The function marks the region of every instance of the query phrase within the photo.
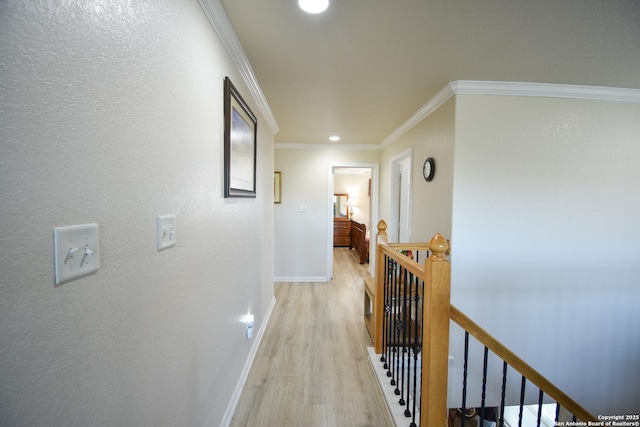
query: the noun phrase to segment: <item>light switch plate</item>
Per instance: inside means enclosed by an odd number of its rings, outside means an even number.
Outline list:
[[[157,231],[158,251],[159,251],[175,246],[176,242],[176,215],[160,215],[157,219]]]
[[[94,274],[98,271],[99,265],[98,224],[86,224],[71,226],[54,228],[54,254],[55,276],[55,284],[58,285],[64,283],[89,275]]]

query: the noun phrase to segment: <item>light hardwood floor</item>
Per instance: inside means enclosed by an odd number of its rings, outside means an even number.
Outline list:
[[[367,347],[372,345],[362,319],[363,278],[367,276],[368,264],[360,265],[354,252],[344,248],[334,248],[334,279],[328,283],[275,283],[276,303],[231,422],[231,427],[285,427],[294,426],[381,427],[392,426],[384,402],[368,360]]]

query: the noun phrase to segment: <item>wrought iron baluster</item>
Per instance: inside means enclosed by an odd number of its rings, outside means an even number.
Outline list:
[[[485,413],[486,391],[487,380],[488,362],[488,353],[489,349],[485,345],[484,349],[483,370],[482,384],[481,405],[480,417],[481,421],[481,426],[484,426]]]
[[[465,331],[464,355],[463,378],[463,385],[462,404],[462,408],[461,427],[464,427],[464,423],[465,419],[464,414],[466,410],[466,405],[467,383],[468,367],[469,345],[469,332]]]
[[[504,427],[504,413],[506,397],[507,370],[508,366],[507,362],[503,360],[503,372],[502,379],[501,400],[499,420],[499,427]]]
[[[412,330],[409,328],[409,344],[407,348],[407,388],[405,394],[406,395],[407,409],[405,409],[404,414],[407,418],[413,416],[412,423],[415,418],[415,402],[416,396],[412,389],[412,378],[414,382],[413,386],[415,389],[415,373],[417,366],[413,357],[413,344],[415,343],[415,339],[411,335]],[[414,308],[412,301],[413,289],[415,284],[415,276],[411,273],[408,274],[408,287],[407,292],[409,303],[409,319],[413,319],[415,317]],[[414,408],[409,409],[413,401]],[[415,333],[415,327],[414,329],[414,335]]]
[[[410,416],[412,417],[412,421],[410,425],[412,427],[416,426],[416,405],[419,399],[417,392],[418,388],[417,386],[418,382],[418,357],[419,351],[417,351],[415,343],[412,347],[413,357],[414,362],[413,365],[413,395],[412,393],[413,399],[412,410]]]
[[[542,389],[540,389],[539,392],[538,408],[537,423],[537,427],[540,427],[541,423],[542,415],[543,401],[544,393]]]
[[[416,312],[415,314],[416,322],[413,333],[413,342],[411,347],[414,361],[413,366],[413,395],[412,420],[411,427],[416,427],[416,404],[419,400],[418,365],[418,356],[420,353],[421,348],[420,337],[420,331],[421,323],[420,319],[421,313],[419,309],[419,278],[411,274],[411,280],[412,286],[410,294],[412,295],[412,306],[415,307]]]
[[[397,342],[397,289],[396,291],[397,282],[396,278],[397,272],[397,263],[392,260],[393,266],[391,273],[390,283],[391,287],[391,295],[390,299],[391,309],[390,326],[389,324],[390,340],[388,357],[389,359],[389,369],[387,373],[387,377],[391,378],[390,383],[394,387],[396,384],[394,376],[396,364],[397,350],[396,346]]]
[[[524,406],[525,396],[526,379],[525,376],[522,376],[521,391],[520,399],[519,414],[519,422],[517,426],[522,427],[523,413]]]
[[[406,293],[407,287],[406,278],[406,270],[401,266],[399,281],[400,305],[402,313],[402,318],[398,332],[401,334],[401,346],[399,346],[399,356],[401,359],[399,360],[398,379],[399,386],[396,395],[400,395],[399,404],[403,407],[406,403],[403,397],[405,374],[405,365],[407,342],[406,340],[407,336],[408,313]]]
[[[401,268],[395,261],[394,263],[393,281],[394,285],[393,298],[395,311],[394,309],[393,348],[393,367],[394,367],[391,381],[391,385],[396,386],[394,392],[397,396],[399,393],[397,386],[397,382],[399,366],[400,348],[399,350],[400,337],[399,337],[401,325],[399,323],[400,316],[399,315],[399,278],[398,276]]]

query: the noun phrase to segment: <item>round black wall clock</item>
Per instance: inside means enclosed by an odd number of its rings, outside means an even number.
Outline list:
[[[434,178],[435,170],[435,162],[433,158],[429,157],[424,163],[423,168],[423,174],[425,181],[430,182]]]

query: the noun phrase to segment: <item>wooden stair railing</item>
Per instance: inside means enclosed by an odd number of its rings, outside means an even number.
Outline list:
[[[541,390],[563,408],[575,416],[578,420],[594,422],[598,420],[590,413],[567,395],[518,356],[506,347],[454,306],[450,305],[450,316],[452,320],[502,360]]]
[[[385,307],[384,295],[385,279],[385,259],[391,259],[409,274],[421,279],[424,283],[422,294],[423,319],[422,344],[422,381],[420,419],[420,427],[442,427],[447,425],[447,403],[449,340],[449,329],[451,320],[457,324],[515,370],[579,420],[586,421],[597,421],[595,417],[489,334],[450,303],[451,263],[447,260],[450,250],[450,243],[438,233],[431,240],[428,245],[412,243],[389,244],[386,232],[386,223],[381,220],[378,224],[375,249],[376,265],[376,276],[365,281],[365,323],[374,343],[375,354],[383,354],[385,350],[385,343],[383,339],[383,315]],[[428,248],[431,254],[421,265],[401,254],[400,250],[423,250]]]

